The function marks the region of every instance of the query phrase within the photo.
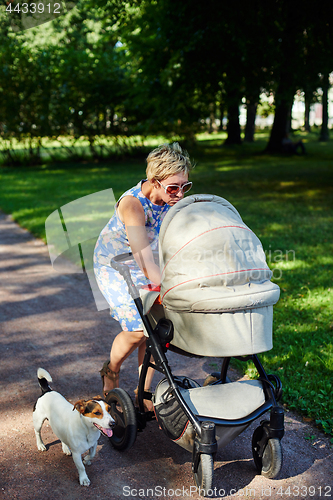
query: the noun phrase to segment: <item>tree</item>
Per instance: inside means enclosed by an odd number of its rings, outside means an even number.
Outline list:
[[[303,36],[304,20],[303,22],[304,8],[300,13],[297,7],[293,3],[282,0],[277,7],[277,25],[274,32],[274,36],[277,46],[275,54],[273,69],[273,75],[276,87],[275,90],[275,112],[274,121],[267,149],[271,152],[281,151],[282,147],[282,141],[288,131],[288,125],[290,122],[290,113],[295,93],[297,89],[297,81],[302,59],[302,50],[304,45]]]
[[[333,22],[332,18],[333,12],[333,8],[330,6],[330,11],[331,15],[327,15],[327,11],[320,14],[320,21],[314,28],[314,36],[316,39],[318,46],[318,51],[317,58],[322,84],[322,98],[323,114],[321,131],[319,139],[321,141],[325,141],[329,140],[328,121],[328,93],[330,86],[330,74],[333,70]]]
[[[320,72],[326,74],[332,70],[332,48],[333,44],[332,35],[332,24],[333,7],[331,3],[327,4],[325,9],[313,9],[312,4],[304,4],[304,2],[289,2],[285,0],[280,0],[277,4],[278,12],[274,14],[278,20],[278,28],[276,33],[279,33],[277,40],[278,50],[274,57],[273,74],[276,86],[275,93],[275,103],[276,109],[274,121],[267,149],[272,152],[281,151],[283,138],[288,130],[289,117],[294,95],[298,88],[314,88]]]
[[[49,55],[36,46],[31,46],[27,43],[25,32],[19,33],[13,32],[8,16],[0,16],[0,58],[1,62],[0,81],[0,133],[4,143],[5,154],[7,160],[13,162],[17,161],[17,155],[11,147],[14,140],[27,140],[27,161],[39,162],[40,156],[41,137],[48,134],[49,130],[48,125],[49,68]]]
[[[196,1],[185,0],[180,3],[175,0],[147,1],[143,2],[133,22],[132,27],[122,34],[122,38],[133,55],[139,73],[134,80],[139,84],[138,95],[145,96],[141,100],[145,103],[154,103],[154,106],[146,106],[151,124],[171,127],[176,131],[195,129],[199,119],[209,116],[211,103],[221,102],[220,95],[223,89],[228,115],[228,143],[240,143],[239,108],[246,87],[247,71],[250,67],[253,72],[253,60],[258,58],[259,36],[253,37],[252,46],[247,35],[254,30],[251,21],[256,22],[258,18],[256,6],[242,0],[237,11],[233,5],[225,4],[221,10],[221,3],[216,0]],[[260,87],[259,78],[261,71],[257,71],[256,90],[258,96]],[[247,31],[240,21],[240,16],[248,20]]]
[[[261,92],[274,92],[276,113],[268,147],[269,151],[279,151],[290,120],[290,112],[295,91],[304,87],[308,96],[316,86],[319,74],[330,74],[333,48],[331,17],[333,7],[327,6],[325,16],[311,5],[283,0],[270,0],[265,5],[258,0],[239,0],[236,6],[216,0],[181,1],[171,0],[95,0],[80,0],[70,13],[52,22],[53,34],[46,40],[36,39],[36,43],[28,43],[20,34],[4,36],[0,51],[3,63],[0,75],[1,89],[11,84],[7,92],[7,102],[0,103],[2,132],[37,139],[44,134],[55,136],[69,133],[75,138],[83,135],[89,138],[92,153],[97,136],[110,134],[159,133],[178,134],[191,140],[218,108],[222,119],[224,112],[228,113],[228,144],[241,143],[239,105],[244,97],[247,107],[246,141],[253,141],[256,109]]]
[[[50,48],[52,55],[53,79],[53,93],[51,103],[53,120],[57,123],[58,133],[71,122],[71,131],[75,137],[88,136],[91,145],[95,136],[108,133],[106,116],[114,113],[121,107],[127,92],[127,84],[121,50],[116,47],[117,37],[116,32],[111,32],[108,37],[101,33],[98,24],[98,18],[95,11],[93,20],[87,12],[85,6],[80,4],[78,9],[72,12],[66,24],[62,24],[62,35],[56,44]],[[114,132],[114,123],[110,119],[111,126],[110,131]]]
[[[328,119],[328,93],[330,85],[329,75],[327,74],[322,77],[323,81],[322,86],[322,125],[319,140],[325,142],[329,140]]]
[[[126,134],[126,125],[122,118],[123,104],[128,92],[128,81],[126,63],[123,51],[116,46],[118,38],[115,25],[108,29],[101,29],[101,19],[104,19],[104,10],[89,8],[85,2],[78,2],[76,8],[66,15],[59,18],[50,25],[42,27],[37,31],[29,30],[14,34],[6,16],[1,19],[2,27],[0,53],[2,65],[0,73],[0,89],[6,97],[0,104],[2,136],[7,138],[28,139],[30,149],[36,157],[39,153],[42,137],[49,136],[57,138],[62,135],[71,135],[74,141],[83,135],[89,139],[92,154],[96,155],[95,141],[98,136],[121,133]],[[112,118],[118,113],[117,124]]]

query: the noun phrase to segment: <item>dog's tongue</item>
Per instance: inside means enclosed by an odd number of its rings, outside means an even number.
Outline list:
[[[101,432],[106,435],[106,436],[110,438],[113,434],[113,431],[111,429],[107,429],[101,428]]]
[[[97,424],[95,423],[93,424],[106,436],[110,438],[113,434],[112,430],[108,428],[107,430],[107,428],[103,428]]]

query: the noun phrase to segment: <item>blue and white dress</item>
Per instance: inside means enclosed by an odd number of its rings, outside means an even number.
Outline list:
[[[126,231],[125,226],[117,215],[117,210],[101,232],[96,244],[94,252],[94,270],[97,282],[100,289],[110,306],[110,310],[111,316],[119,322],[123,331],[134,331],[143,330],[143,326],[142,321],[133,300],[129,294],[127,284],[121,275],[111,267],[110,262],[112,257],[123,253],[131,252],[131,250]],[[117,205],[124,196],[133,196],[139,200],[144,210],[145,218],[145,224],[149,241],[153,251],[158,250],[158,237],[161,224],[170,206],[166,204],[162,205],[153,204],[141,191],[142,184],[147,181],[142,179],[136,186],[130,189],[123,194],[118,201]],[[131,267],[131,275],[134,283],[139,287],[150,283],[136,264]]]

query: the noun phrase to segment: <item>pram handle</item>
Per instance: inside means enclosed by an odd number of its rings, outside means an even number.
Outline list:
[[[128,266],[125,265],[127,264],[123,264],[120,262],[126,261],[132,258],[134,258],[132,252],[127,252],[129,253],[120,254],[116,256],[114,256],[111,260],[111,264],[112,268],[113,268],[119,272]]]
[[[137,300],[139,296],[139,293],[137,288],[133,282],[131,275],[130,270],[127,264],[122,262],[132,259],[134,260],[133,254],[130,252],[128,253],[120,254],[112,258],[110,263],[112,268],[119,272],[125,280],[127,284],[129,292],[131,296],[134,300]]]

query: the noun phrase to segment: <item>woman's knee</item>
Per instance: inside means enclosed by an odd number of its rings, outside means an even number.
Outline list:
[[[134,344],[140,344],[144,341],[145,337],[143,331],[131,331],[133,332],[126,331],[124,333],[129,340],[130,341]]]

